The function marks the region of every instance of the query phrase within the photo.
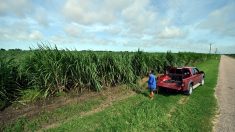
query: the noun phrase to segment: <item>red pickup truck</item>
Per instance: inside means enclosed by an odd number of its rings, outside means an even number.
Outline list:
[[[200,85],[204,85],[204,82],[205,74],[203,71],[199,71],[196,67],[184,67],[180,68],[169,68],[164,75],[159,75],[157,81],[158,79],[157,84],[158,88],[163,88],[175,90],[179,91],[183,91],[185,94],[190,95],[192,94],[193,90],[194,89]]]

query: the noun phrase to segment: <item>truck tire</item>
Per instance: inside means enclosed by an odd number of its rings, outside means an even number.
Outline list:
[[[186,90],[186,95],[191,95],[193,91],[193,86],[194,85],[190,84],[187,91]]]

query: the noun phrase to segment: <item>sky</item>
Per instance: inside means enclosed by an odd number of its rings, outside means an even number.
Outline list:
[[[167,51],[178,52],[193,52],[208,53],[210,48],[210,44],[212,44],[211,52],[224,53],[235,53],[235,0],[30,0],[0,0],[0,48],[11,49],[18,48],[26,50],[30,48],[37,48],[38,44],[56,46],[61,49],[92,50],[125,51],[136,51],[139,49],[148,52],[163,52]]]

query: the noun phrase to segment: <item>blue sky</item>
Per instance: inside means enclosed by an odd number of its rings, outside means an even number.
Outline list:
[[[235,53],[235,0],[118,0],[114,1],[110,0],[34,0],[0,0],[0,48],[10,49],[14,48],[29,49],[29,47],[34,48],[41,43],[55,45],[60,48],[64,48],[82,50],[102,50],[125,51],[135,51],[139,49],[151,52],[164,52],[170,50],[174,52],[183,51],[201,52],[205,53],[209,52],[209,44],[212,43],[212,53],[217,49],[219,53]]]

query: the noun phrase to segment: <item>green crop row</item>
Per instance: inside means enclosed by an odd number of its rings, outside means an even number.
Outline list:
[[[104,87],[117,86],[115,85],[135,83],[137,80],[147,74],[148,70],[153,69],[158,73],[162,73],[169,66],[175,66],[194,65],[195,63],[204,61],[216,56],[212,55],[195,53],[173,53],[169,52],[165,53],[149,53],[140,51],[134,52],[113,52],[91,51],[80,51],[58,50],[59,49],[45,46],[39,46],[37,50],[23,51],[1,51],[0,54],[0,96],[0,106],[3,108],[15,100],[18,100],[23,97],[27,98],[29,100],[34,100],[38,96],[46,97],[55,95],[62,92],[74,91],[79,93],[87,89],[90,90],[100,91]],[[29,97],[24,97],[26,92]],[[30,89],[33,95],[30,95]]]

